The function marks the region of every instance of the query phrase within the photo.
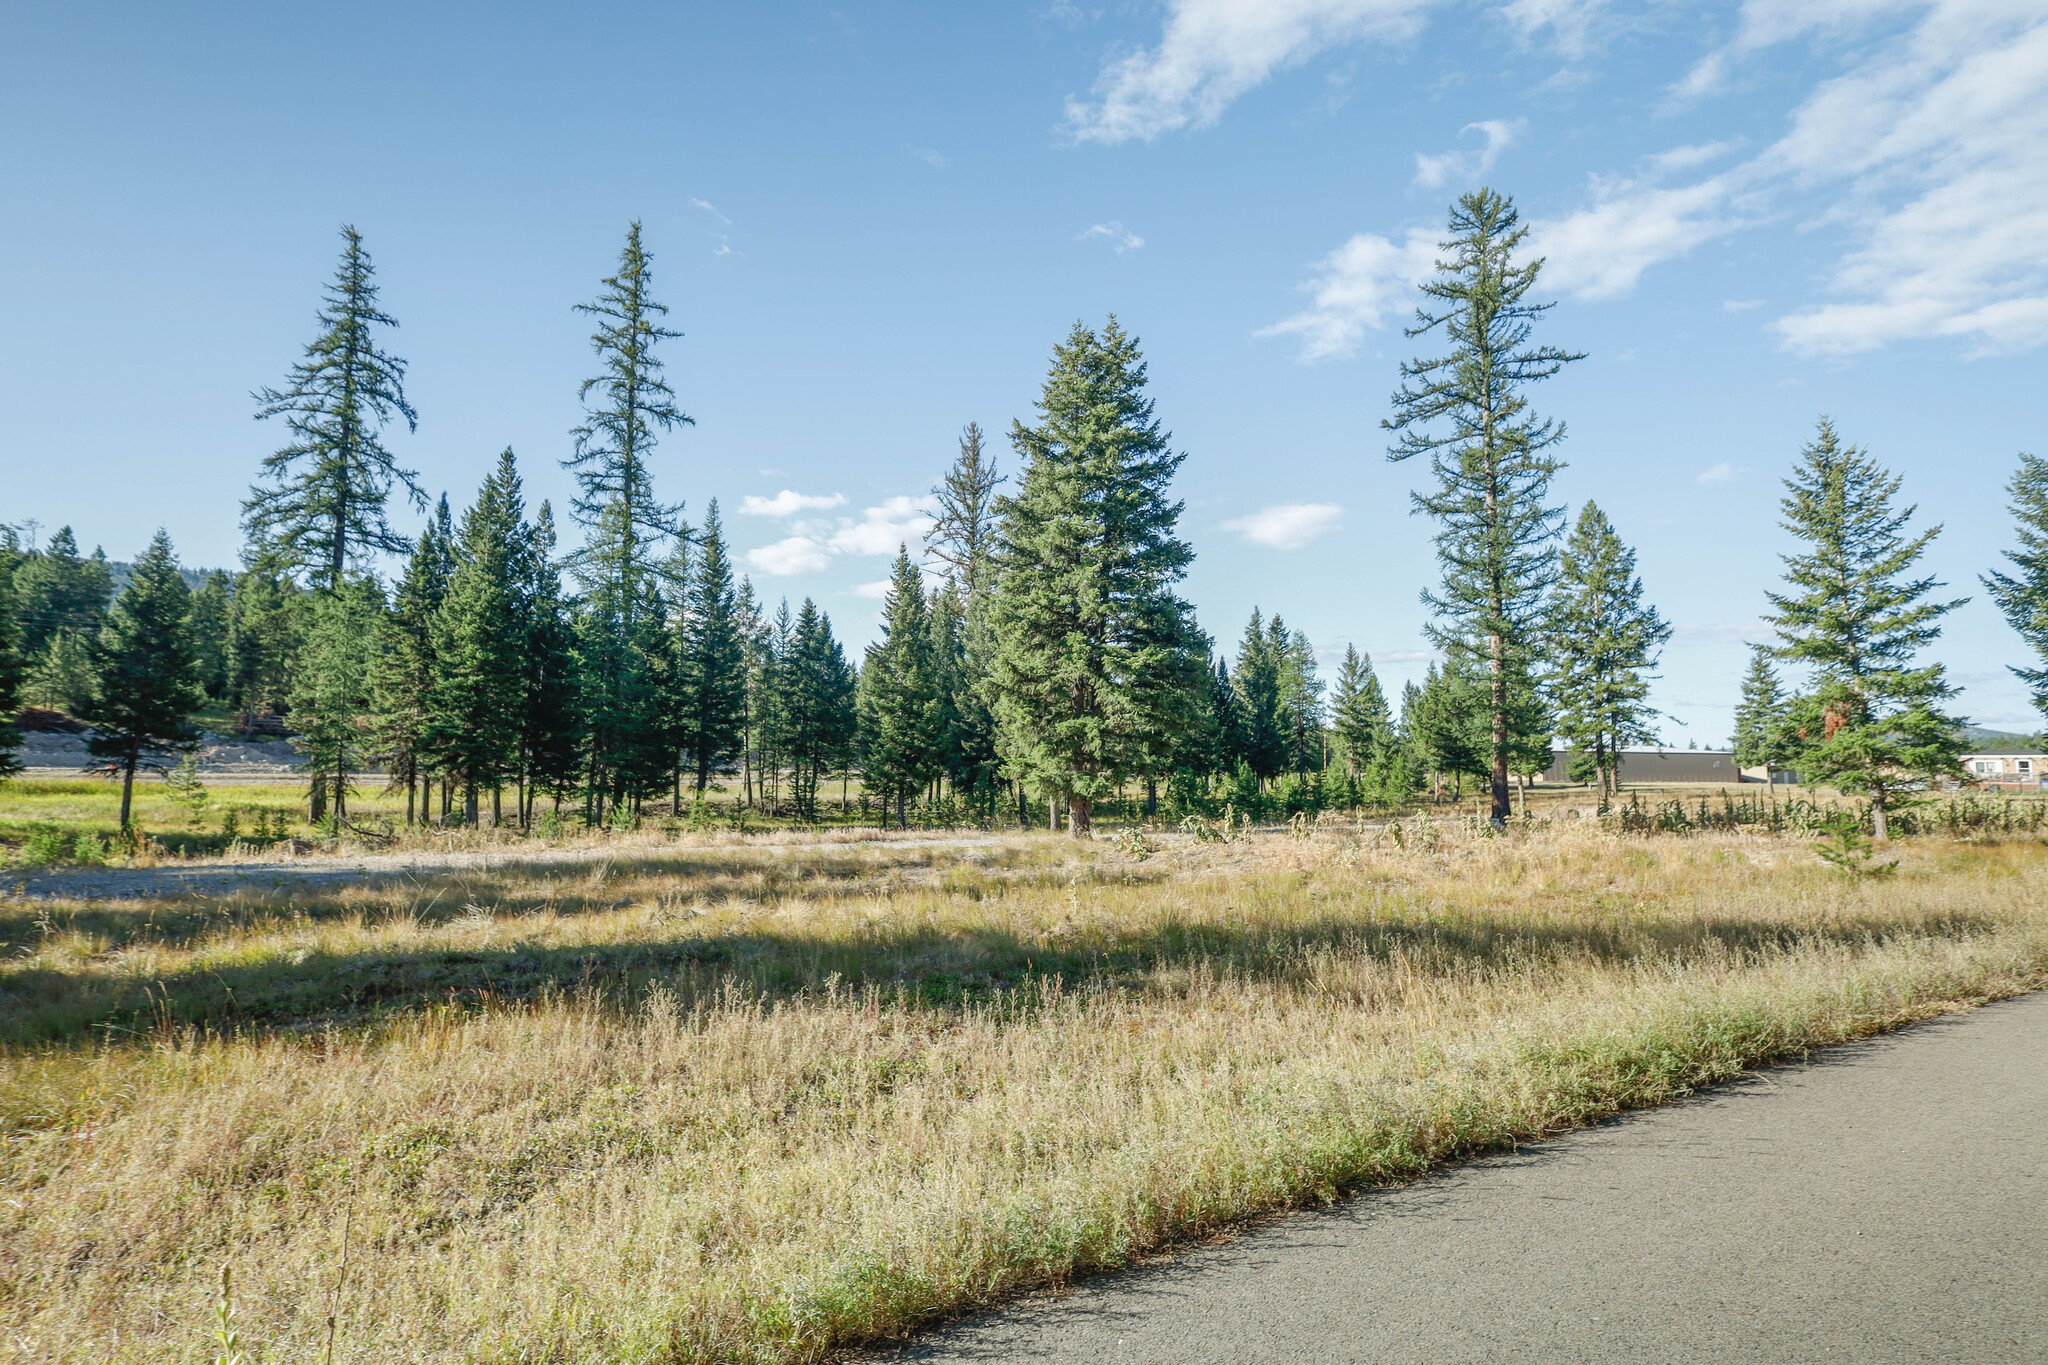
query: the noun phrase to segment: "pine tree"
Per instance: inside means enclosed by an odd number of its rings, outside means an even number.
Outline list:
[[[2028,687],[2032,701],[2048,729],[2048,459],[2021,452],[2018,469],[2007,486],[2019,549],[2004,554],[2018,571],[2016,576],[1993,570],[1981,579],[2009,623],[2041,661],[2041,668],[2011,667],[2010,671]]]
[[[112,575],[102,552],[81,558],[70,526],[59,528],[45,549],[28,552],[17,567],[15,578],[16,608],[19,633],[18,647],[24,660],[35,661],[46,654],[52,638],[67,630],[84,640],[96,637],[108,611],[113,592]]]
[[[1349,775],[1361,778],[1391,745],[1393,736],[1388,704],[1369,658],[1350,645],[1342,662],[1333,701],[1333,727]]]
[[[383,618],[373,674],[375,753],[387,770],[391,786],[406,788],[406,822],[432,823],[431,803],[420,785],[433,766],[426,739],[436,676],[435,623],[454,569],[453,531],[448,501],[443,495],[427,528],[420,535],[393,596],[390,612]]]
[[[861,672],[858,706],[864,788],[876,794],[886,807],[895,804],[899,826],[907,826],[907,807],[943,769],[943,702],[935,672],[927,602],[918,570],[902,546],[885,599],[883,634],[868,650]]]
[[[1527,235],[1510,200],[1486,188],[1462,196],[1453,207],[1438,276],[1420,286],[1434,305],[1419,308],[1411,338],[1444,327],[1451,349],[1448,355],[1404,363],[1392,415],[1382,426],[1399,437],[1388,453],[1393,462],[1428,455],[1438,487],[1412,496],[1413,507],[1438,521],[1435,541],[1443,574],[1442,589],[1423,596],[1438,620],[1427,631],[1440,648],[1471,650],[1487,668],[1492,818],[1498,826],[1510,813],[1508,776],[1516,754],[1532,738],[1517,728],[1517,674],[1526,675],[1540,627],[1542,599],[1555,573],[1555,548],[1562,512],[1544,504],[1550,481],[1562,464],[1545,452],[1564,438],[1564,426],[1531,415],[1524,390],[1581,357],[1554,347],[1528,345],[1534,322],[1552,305],[1525,302],[1541,271],[1542,259],[1517,264],[1515,254]]]
[[[587,420],[574,430],[575,452],[564,462],[579,484],[572,510],[589,535],[585,546],[569,559],[584,589],[578,628],[592,819],[601,822],[607,805],[638,798],[667,784],[673,772],[672,730],[663,723],[665,677],[673,650],[662,619],[660,548],[665,540],[688,537],[675,508],[655,499],[650,462],[660,432],[693,422],[676,405],[655,350],[660,341],[681,336],[658,321],[668,310],[652,298],[650,262],[637,220],[630,225],[616,275],[605,278],[598,301],[577,308],[598,320],[591,342],[604,372],[584,382],[579,392]]]
[[[1287,632],[1282,643],[1280,674],[1281,713],[1286,723],[1287,768],[1300,775],[1320,771],[1325,767],[1324,705],[1322,697],[1324,685],[1319,678],[1313,648],[1302,631]]]
[[[1009,769],[1044,794],[1067,801],[1072,835],[1088,837],[1094,802],[1113,792],[1121,778],[1159,772],[1197,697],[1206,642],[1173,587],[1185,574],[1193,551],[1174,534],[1183,504],[1168,499],[1168,486],[1183,457],[1171,452],[1144,388],[1147,373],[1137,344],[1112,317],[1099,335],[1078,322],[1058,348],[1038,405],[1039,425],[1013,424],[1012,441],[1025,463],[1017,495],[1002,498],[991,623],[995,644],[988,684]]]
[[[455,546],[455,566],[433,625],[435,669],[423,746],[462,783],[464,824],[478,824],[478,792],[498,789],[515,768],[518,748],[526,639],[523,591],[529,578],[522,557],[526,535],[522,489],[512,452],[507,448],[462,519]]]
[[[1671,628],[1643,598],[1643,585],[1635,570],[1636,553],[1622,542],[1598,505],[1587,501],[1562,555],[1558,583],[1549,603],[1550,652],[1548,686],[1555,703],[1558,733],[1577,754],[1590,758],[1599,779],[1603,804],[1619,789],[1617,772],[1623,746],[1652,742],[1656,735],[1649,722],[1659,714],[1646,702],[1659,649],[1670,638]]]
[[[1461,800],[1464,777],[1485,778],[1491,770],[1490,681],[1479,672],[1479,663],[1463,651],[1453,651],[1441,668],[1433,663],[1413,699],[1412,712],[1404,706],[1404,726],[1417,768],[1433,774],[1433,794],[1439,797],[1446,778],[1456,783],[1454,795]]]
[[[1792,751],[1786,733],[1787,703],[1767,649],[1752,646],[1751,663],[1742,683],[1741,699],[1735,712],[1733,746],[1734,758],[1738,765],[1765,767],[1767,783],[1771,781],[1771,770],[1785,765]]]
[[[305,603],[295,583],[272,567],[260,563],[239,575],[231,603],[229,643],[232,696],[247,725],[266,713],[282,716],[289,709],[292,680],[304,629]]]
[[[1242,760],[1262,784],[1275,778],[1288,768],[1290,727],[1283,696],[1284,626],[1276,617],[1270,628],[1263,622],[1261,611],[1255,607],[1241,642],[1231,680],[1239,713],[1238,747],[1227,756],[1232,767]]]
[[[127,588],[116,601],[91,649],[96,682],[84,718],[94,725],[87,748],[122,776],[120,829],[129,830],[134,776],[140,767],[162,767],[165,755],[195,750],[200,737],[188,720],[203,703],[188,626],[190,593],[178,569],[169,536],[160,530],[134,568]]]
[[[695,772],[695,791],[701,799],[714,768],[735,754],[743,744],[746,713],[746,661],[731,567],[724,544],[716,500],[710,503],[698,538],[699,552],[689,588],[679,644],[680,712],[678,718],[684,764]]]
[[[27,666],[19,648],[20,630],[15,579],[24,557],[20,549],[18,536],[12,526],[0,527],[0,779],[22,770],[17,754],[24,738],[15,721],[27,678]]]
[[[192,596],[190,631],[197,661],[198,677],[208,697],[216,701],[227,700],[232,680],[230,634],[232,583],[225,571],[214,570]]]
[[[1770,653],[1809,670],[1808,688],[1794,702],[1791,720],[1802,778],[1832,783],[1844,791],[1868,793],[1876,835],[1888,839],[1888,809],[1913,780],[1960,774],[1961,725],[1937,707],[1955,692],[1939,663],[1913,668],[1914,656],[1939,637],[1939,617],[1962,603],[1923,601],[1938,584],[1932,577],[1904,578],[1942,528],[1935,526],[1908,540],[1903,531],[1917,509],[1892,510],[1901,481],[1857,448],[1843,445],[1825,417],[1786,486],[1783,526],[1806,544],[1805,552],[1785,557],[1787,593],[1768,595],[1775,613],[1766,617],[1781,641]]]
[[[791,767],[791,802],[798,820],[814,823],[819,817],[818,793],[821,780],[839,762],[852,737],[855,724],[852,676],[843,652],[833,636],[829,620],[808,597],[799,612],[780,678],[786,747]]]
[[[995,490],[1005,480],[983,448],[984,435],[977,423],[970,422],[963,428],[959,443],[959,455],[943,481],[931,490],[939,509],[925,537],[926,550],[947,566],[947,576],[970,604],[987,586],[988,567],[995,539]]]
[[[378,310],[374,270],[355,228],[343,226],[344,252],[318,318],[322,330],[292,371],[286,388],[257,392],[258,420],[283,417],[292,440],[262,462],[264,480],[243,504],[245,528],[251,544],[281,567],[306,573],[309,583],[327,592],[337,588],[348,568],[367,565],[375,551],[404,552],[408,543],[388,525],[385,507],[394,486],[401,486],[422,511],[427,501],[412,472],[400,469],[381,441],[381,428],[397,415],[413,430],[418,417],[403,393],[405,362],[378,349],[372,329],[397,326],[396,320]]]
[[[535,795],[546,791],[558,801],[577,783],[582,735],[574,631],[561,591],[561,580],[554,559],[556,536],[550,503],[544,501],[521,550],[523,647],[520,656],[521,682],[517,740],[521,783],[520,822],[529,827]]]
[[[332,590],[311,594],[305,604],[305,627],[293,674],[290,704],[299,747],[306,757],[309,783],[309,818],[316,826],[331,817],[336,833],[348,827],[348,797],[355,791],[354,778],[368,767],[373,749],[374,675],[385,612],[382,593],[374,579],[348,575]]]

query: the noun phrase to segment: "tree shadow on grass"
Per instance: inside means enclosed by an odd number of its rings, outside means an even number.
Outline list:
[[[846,934],[752,928],[713,934],[674,933],[624,942],[556,945],[519,941],[339,953],[282,949],[145,978],[24,966],[0,976],[0,1046],[63,1043],[187,1028],[261,1034],[360,1026],[430,1006],[480,1010],[583,994],[630,1006],[659,984],[686,1006],[726,998],[732,989],[769,1002],[827,988],[874,989],[905,1004],[944,1009],[1000,1003],[1031,1009],[1037,982],[1056,977],[1068,989],[1134,989],[1169,978],[1218,977],[1330,989],[1325,967],[1331,955],[1407,959],[1428,972],[1477,976],[1524,971],[1544,961],[1755,961],[1817,940],[1859,950],[1904,936],[1979,934],[1995,927],[1988,918],[1952,916],[1915,922],[1837,917],[1818,927],[1707,919],[1557,923],[1499,913],[1372,920],[1335,914],[1281,925],[1169,922],[1089,938],[1030,936],[995,927],[868,929]],[[515,919],[499,922],[510,935],[520,928]]]

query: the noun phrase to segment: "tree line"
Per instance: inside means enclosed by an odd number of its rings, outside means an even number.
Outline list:
[[[655,490],[655,451],[690,419],[665,378],[659,348],[672,339],[637,222],[586,315],[596,362],[567,457],[577,544],[563,548],[551,505],[527,508],[517,457],[507,448],[459,516],[397,463],[381,433],[416,420],[363,239],[350,227],[311,342],[282,385],[256,393],[257,416],[284,429],[243,506],[244,569],[189,584],[160,532],[116,595],[105,555],[82,556],[69,527],[32,549],[10,528],[0,542],[0,715],[27,701],[89,721],[92,751],[124,778],[123,825],[134,776],[198,744],[192,717],[206,706],[235,710],[245,731],[289,730],[308,761],[308,818],[342,827],[367,772],[403,795],[408,823],[531,823],[540,809],[592,825],[633,821],[653,802],[680,813],[730,783],[739,803],[811,822],[838,808],[900,823],[937,808],[980,820],[1044,818],[1085,836],[1102,801],[1140,802],[1146,814],[1391,805],[1480,783],[1497,821],[1509,815],[1512,780],[1543,770],[1561,741],[1606,800],[1617,788],[1624,749],[1656,738],[1648,690],[1671,628],[1647,600],[1633,551],[1592,501],[1570,523],[1549,497],[1565,426],[1530,409],[1530,390],[1582,356],[1534,339],[1549,305],[1531,299],[1542,270],[1509,199],[1487,189],[1461,197],[1409,336],[1442,338],[1440,353],[1406,363],[1386,420],[1390,459],[1428,464],[1412,506],[1432,522],[1441,583],[1423,595],[1438,661],[1391,706],[1367,657],[1350,649],[1329,688],[1307,637],[1256,609],[1227,657],[1177,590],[1193,558],[1170,486],[1182,460],[1154,411],[1141,349],[1113,316],[1058,343],[1030,422],[1013,421],[1014,483],[968,423],[922,546],[901,546],[884,599],[881,637],[855,663],[814,601],[769,610],[731,565],[715,500],[695,525]],[[1886,803],[1957,768],[1961,740],[1942,666],[1919,661],[1952,606],[1914,566],[1939,527],[1913,533],[1893,476],[1823,422],[1786,483],[1785,526],[1799,542],[1768,616],[1778,640],[1757,650],[1735,727],[1739,761],[1783,765],[1871,796],[1881,830]],[[2026,454],[2010,488],[2021,548],[1985,584],[2045,668],[2016,670],[2048,715],[2048,469]],[[426,514],[418,537],[401,537],[387,518],[394,497]],[[0,724],[0,764],[11,764],[19,733]]]

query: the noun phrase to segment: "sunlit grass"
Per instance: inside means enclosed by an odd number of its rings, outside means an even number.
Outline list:
[[[0,993],[0,1338],[33,1360],[201,1360],[221,1259],[233,1260],[241,1330],[263,1359],[315,1359],[346,1230],[352,1271],[338,1302],[338,1360],[802,1360],[1024,1287],[1125,1263],[1167,1242],[1628,1107],[1657,1102],[1765,1059],[2039,985],[2048,969],[2048,845],[1903,840],[1895,878],[1851,879],[1822,867],[1802,842],[1730,835],[1646,841],[1563,825],[1496,840],[1444,828],[1434,851],[1355,834],[1170,848],[1142,861],[1044,836],[953,850],[827,843],[773,854],[740,846],[630,850],[601,865],[483,871],[345,891],[128,904],[5,903]]]

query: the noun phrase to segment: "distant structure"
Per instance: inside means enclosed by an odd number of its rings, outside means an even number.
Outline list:
[[[2048,751],[1995,751],[1963,755],[1963,768],[1974,784],[1998,789],[2027,791],[2048,790]]]
[[[1765,768],[1740,768],[1732,751],[1679,749],[1655,747],[1629,747],[1621,750],[1620,780],[1624,783],[1764,783],[1767,779]],[[1569,772],[1575,753],[1569,749],[1554,749],[1550,765],[1534,779],[1540,784],[1572,784]],[[1779,784],[1797,783],[1797,773],[1787,769],[1775,769],[1768,774],[1768,780]]]

